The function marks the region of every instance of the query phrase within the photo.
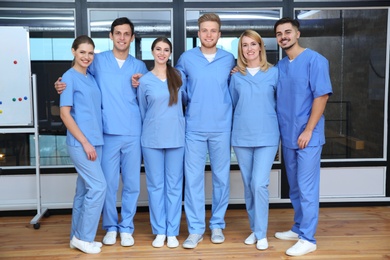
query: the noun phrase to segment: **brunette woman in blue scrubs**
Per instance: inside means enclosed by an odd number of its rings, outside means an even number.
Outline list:
[[[76,192],[73,204],[70,248],[78,248],[78,249],[86,253],[94,254],[100,252],[101,242],[94,242],[105,197],[106,191],[106,181],[101,166],[101,157],[103,141],[102,119],[101,108],[101,92],[93,76],[87,72],[87,68],[92,62],[94,58],[94,43],[89,37],[83,35],[75,39],[72,46],[72,52],[74,56],[73,66],[62,76],[62,80],[67,84],[67,88],[63,92],[60,97],[60,112],[61,118],[67,128],[67,133],[66,142],[69,154],[73,162],[78,174],[76,186]]]
[[[276,89],[278,78],[278,70],[267,62],[266,53],[263,40],[259,34],[252,30],[246,30],[241,34],[238,45],[238,63],[237,68],[239,72],[232,75],[229,87],[232,99],[233,109],[232,145],[238,161],[243,181],[246,207],[252,232],[249,237],[245,240],[245,244],[256,244],[257,249],[264,250],[268,248],[267,236],[269,197],[268,188],[271,168],[279,145],[279,131],[276,110]]]
[[[151,48],[154,59],[154,68],[140,79],[140,83],[137,94],[143,123],[141,141],[149,200],[150,218],[153,234],[157,235],[152,243],[153,247],[163,247],[166,239],[168,248],[178,247],[179,243],[176,237],[179,233],[182,207],[183,168],[185,133],[185,120],[183,112],[183,82],[180,72],[169,64],[168,60],[172,52],[172,43],[166,38],[160,37],[153,42]]]

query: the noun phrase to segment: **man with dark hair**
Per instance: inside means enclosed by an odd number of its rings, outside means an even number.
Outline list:
[[[89,68],[89,72],[95,77],[102,94],[102,106],[104,141],[102,156],[102,167],[107,183],[107,191],[103,211],[103,227],[107,232],[102,242],[107,245],[112,245],[116,243],[117,232],[121,233],[121,246],[131,246],[135,243],[132,236],[134,229],[133,219],[136,211],[140,188],[141,148],[140,144],[141,128],[141,119],[136,94],[136,89],[131,86],[131,75],[138,73],[145,74],[148,70],[143,62],[129,55],[130,44],[135,38],[133,23],[126,17],[116,18],[112,24],[109,36],[113,43],[113,50],[98,53]],[[121,175],[123,184],[121,200],[121,220],[119,221],[116,205],[119,182],[119,175]],[[65,87],[65,83],[59,81],[55,83],[57,92],[61,93]]]
[[[329,73],[329,65],[327,59],[318,53],[310,49],[301,47],[298,42],[300,35],[299,22],[290,18],[283,18],[276,22],[274,29],[278,45],[286,52],[287,56],[278,62],[279,78],[277,89],[277,112],[282,143],[282,149],[290,190],[289,194],[294,211],[294,224],[290,231],[274,233],[276,238],[286,240],[299,240],[296,244],[287,250],[286,254],[292,256],[300,256],[317,250],[315,235],[318,223],[319,203],[320,162],[322,147],[325,142],[324,127],[325,120],[323,114],[328,98],[333,93]]]

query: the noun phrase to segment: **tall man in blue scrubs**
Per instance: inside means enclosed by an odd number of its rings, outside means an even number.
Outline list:
[[[230,71],[235,65],[234,55],[216,47],[217,42],[221,35],[220,29],[221,23],[219,16],[215,14],[209,13],[201,16],[198,20],[199,31],[198,36],[201,42],[201,47],[196,47],[183,53],[179,59],[176,68],[182,71],[187,76],[187,84],[188,104],[186,110],[185,163],[185,187],[184,200],[185,212],[188,226],[189,236],[183,243],[183,248],[195,248],[202,239],[205,231],[205,213],[204,168],[208,149],[212,173],[212,213],[209,224],[212,234],[211,239],[212,243],[223,243],[225,239],[222,231],[225,227],[224,217],[228,206],[230,178],[230,135],[232,120],[232,106],[228,86]]]
[[[294,210],[294,224],[289,231],[275,233],[275,238],[286,240],[297,240],[299,241],[285,252],[288,256],[300,256],[317,250],[315,235],[318,223],[319,203],[320,162],[322,147],[325,142],[323,113],[328,99],[332,92],[332,88],[329,73],[329,64],[326,58],[311,49],[301,47],[298,42],[300,35],[299,22],[290,18],[283,18],[276,22],[274,30],[278,44],[288,55],[278,62],[279,74],[279,80],[277,88],[277,112],[281,136],[283,154],[290,190],[289,194]]]
[[[143,62],[129,55],[130,44],[135,38],[133,23],[125,17],[114,19],[109,36],[113,43],[113,50],[96,54],[93,62],[88,70],[95,77],[102,94],[102,106],[104,141],[102,156],[102,167],[107,183],[107,191],[103,211],[103,227],[107,232],[102,242],[107,245],[112,245],[116,243],[117,232],[121,233],[121,246],[131,246],[135,243],[132,236],[134,229],[133,219],[136,211],[140,188],[141,148],[140,144],[141,128],[141,118],[136,96],[136,89],[131,86],[131,75],[138,73],[146,74],[148,70]],[[121,220],[119,220],[116,205],[120,173],[123,185],[121,200]],[[59,94],[65,88],[64,83],[57,81],[55,85]]]

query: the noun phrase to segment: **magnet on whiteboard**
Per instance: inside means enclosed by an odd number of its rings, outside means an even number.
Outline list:
[[[13,63],[16,64],[17,64],[17,61],[15,59]]]

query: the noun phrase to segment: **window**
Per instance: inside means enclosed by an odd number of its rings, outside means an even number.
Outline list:
[[[386,118],[388,79],[385,73],[388,69],[387,31],[388,17],[388,9],[323,9],[315,10],[305,9],[295,10],[296,18],[301,22],[301,35],[300,42],[303,47],[307,47],[317,51],[323,55],[329,60],[331,77],[333,89],[333,94],[330,98],[325,112],[326,124],[326,143],[323,149],[322,158],[329,160],[383,159],[386,157],[385,145],[386,146],[387,127],[385,123]]]

